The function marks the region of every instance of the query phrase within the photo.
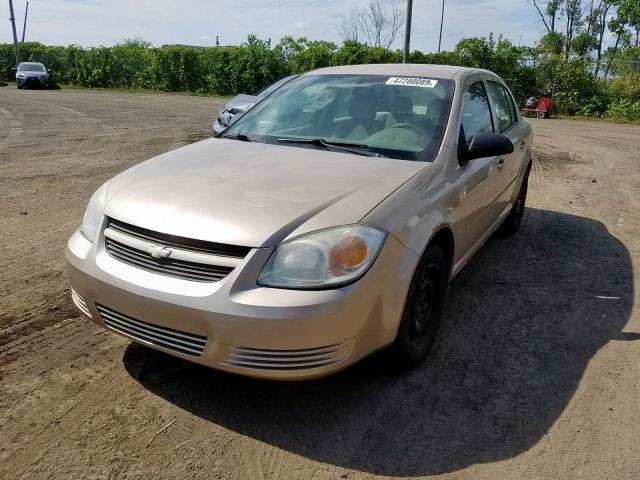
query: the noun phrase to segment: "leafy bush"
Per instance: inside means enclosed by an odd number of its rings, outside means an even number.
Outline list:
[[[245,43],[232,47],[195,48],[176,46],[160,49],[140,40],[129,40],[112,47],[47,46],[34,42],[20,44],[21,58],[25,61],[40,61],[53,70],[53,81],[63,84],[90,87],[127,88],[166,91],[180,91],[206,94],[231,95],[242,92],[254,93],[281,77],[328,66],[376,63],[398,63],[402,61],[402,51],[378,48],[355,42],[347,42],[340,48],[331,42],[285,37],[276,46],[250,35]],[[530,95],[554,95],[554,112],[572,115],[609,116],[620,118],[634,118],[636,101],[640,101],[640,48],[628,46],[615,54],[611,65],[612,81],[606,82],[591,75],[589,62],[579,57],[566,61],[562,49],[563,37],[559,34],[545,35],[535,49],[517,47],[505,39],[491,35],[485,38],[465,38],[451,51],[435,53],[411,52],[410,61],[414,63],[460,65],[492,70],[506,81],[520,104]],[[0,73],[11,79],[14,53],[12,44],[0,44]]]
[[[398,50],[390,50],[379,47],[372,47],[365,44],[354,42],[345,42],[342,48],[334,52],[332,60],[332,65],[349,65],[358,64],[381,63],[400,63],[402,60],[402,52]]]
[[[588,62],[581,59],[566,61],[559,55],[544,55],[539,57],[535,70],[535,78],[536,90],[538,95],[553,96],[554,100],[553,111],[570,115],[578,114],[599,116],[603,114],[609,101],[609,94],[607,84],[590,73]]]
[[[620,99],[612,101],[605,113],[605,117],[635,121],[640,120],[640,100],[634,101],[627,99]]]
[[[610,90],[613,97],[619,99],[629,99],[635,101],[640,99],[640,72],[628,72],[628,73],[611,81],[610,86]]]
[[[286,37],[281,40],[279,47],[282,51],[283,58],[288,67],[289,73],[294,74],[298,74],[315,69],[329,66],[333,64],[333,57],[337,49],[336,45],[330,42],[320,41],[310,41],[305,38],[295,39],[291,37]]]

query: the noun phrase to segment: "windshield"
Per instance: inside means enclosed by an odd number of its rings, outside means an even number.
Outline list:
[[[453,93],[453,82],[449,80],[417,77],[394,77],[375,75],[311,75],[300,76],[290,81],[247,112],[224,135],[240,137],[255,141],[281,144],[294,147],[319,148],[320,142],[304,143],[304,140],[322,139],[326,143],[349,144],[386,157],[413,160],[432,161],[440,145],[448,117]],[[298,138],[300,142],[283,142]]]
[[[45,70],[44,66],[40,64],[30,63],[21,63],[18,68],[19,71],[43,72],[45,71]]]

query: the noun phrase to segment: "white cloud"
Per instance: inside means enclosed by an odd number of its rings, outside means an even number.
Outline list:
[[[293,23],[293,28],[296,30],[303,30],[307,29],[310,25],[310,22],[306,21],[297,21]]]

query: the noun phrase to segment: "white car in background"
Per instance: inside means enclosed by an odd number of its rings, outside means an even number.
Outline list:
[[[16,83],[18,89],[29,86],[48,87],[50,80],[50,71],[42,63],[36,62],[21,62],[18,66],[16,72]]]

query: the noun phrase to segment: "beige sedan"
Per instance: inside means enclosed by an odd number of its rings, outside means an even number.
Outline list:
[[[278,379],[301,379],[326,375],[351,365],[374,351],[388,347],[390,360],[407,369],[423,361],[436,335],[450,280],[497,229],[510,234],[518,230],[523,214],[531,161],[532,128],[519,114],[511,93],[500,78],[488,71],[456,67],[423,65],[363,65],[321,69],[299,76],[263,100],[218,137],[196,143],[143,162],[106,182],[91,198],[80,228],[70,237],[66,254],[73,299],[78,308],[95,322],[134,341],[201,364],[239,374]]]

